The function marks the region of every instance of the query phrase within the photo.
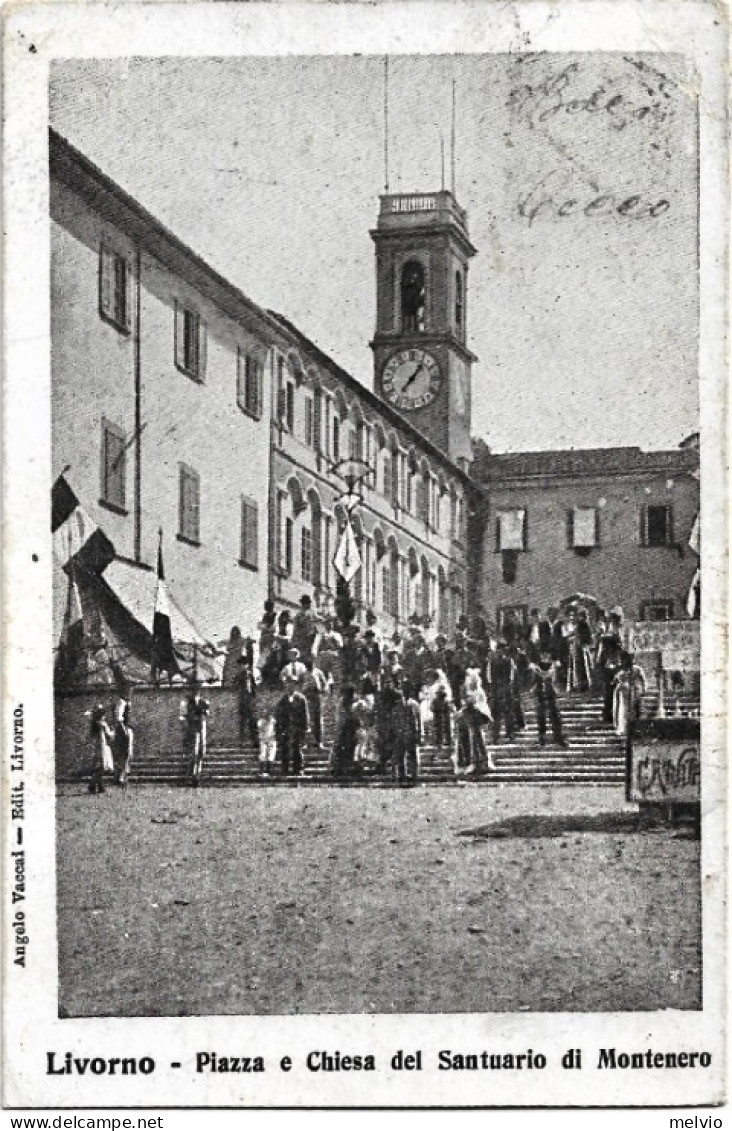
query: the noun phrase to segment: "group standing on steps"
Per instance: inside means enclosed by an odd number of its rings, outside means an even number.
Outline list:
[[[373,615],[367,613],[365,630],[317,615],[305,594],[295,615],[267,600],[256,638],[233,627],[226,648],[222,684],[237,690],[238,740],[257,749],[262,778],[303,776],[306,754],[323,752],[323,698],[337,698],[337,719],[332,736],[331,773],[338,780],[386,777],[405,785],[419,780],[421,751],[425,743],[450,751],[455,775],[478,776],[495,771],[494,750],[526,728],[523,694],[532,692],[539,745],[545,746],[549,729],[553,744],[568,748],[557,693],[601,691],[604,719],[623,734],[645,688],[644,674],[622,646],[622,613],[593,610],[592,621],[585,608],[532,610],[525,625],[507,613],[498,636],[478,619],[469,634],[467,618],[460,618],[451,646],[443,633],[429,645],[419,624],[385,638],[378,636]],[[104,772],[112,772],[118,785],[127,784],[134,752],[130,685],[121,688],[111,726],[102,705],[92,712],[91,730],[93,753],[90,792],[104,792]],[[196,682],[180,706],[180,722],[190,784],[199,786],[206,761],[210,703]]]

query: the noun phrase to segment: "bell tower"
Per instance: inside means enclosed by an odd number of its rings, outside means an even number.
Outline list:
[[[371,233],[376,253],[377,323],[373,342],[376,391],[457,464],[466,467],[471,458],[471,367],[476,358],[467,346],[467,298],[468,262],[476,252],[468,237],[467,216],[450,191],[444,190],[432,194],[382,194],[377,227]]]

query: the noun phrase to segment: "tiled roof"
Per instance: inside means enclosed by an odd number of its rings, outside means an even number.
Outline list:
[[[613,448],[579,449],[511,453],[483,455],[476,468],[477,475],[483,485],[515,479],[578,478],[633,475],[637,473],[680,474],[698,469],[698,452],[690,449],[678,449],[646,452],[637,447]]]

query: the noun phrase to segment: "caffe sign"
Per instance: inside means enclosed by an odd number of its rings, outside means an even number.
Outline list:
[[[637,802],[700,802],[700,748],[698,742],[651,741],[632,744],[631,764],[630,800]]]

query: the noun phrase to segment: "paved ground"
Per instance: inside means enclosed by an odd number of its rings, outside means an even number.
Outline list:
[[[392,789],[262,789],[255,786],[199,790],[152,785],[93,797],[78,785],[60,787],[58,803],[58,867],[60,1010],[62,1016],[354,1012],[569,1011],[700,1008],[699,843],[688,830],[638,830],[638,819],[615,787],[488,787]]]

